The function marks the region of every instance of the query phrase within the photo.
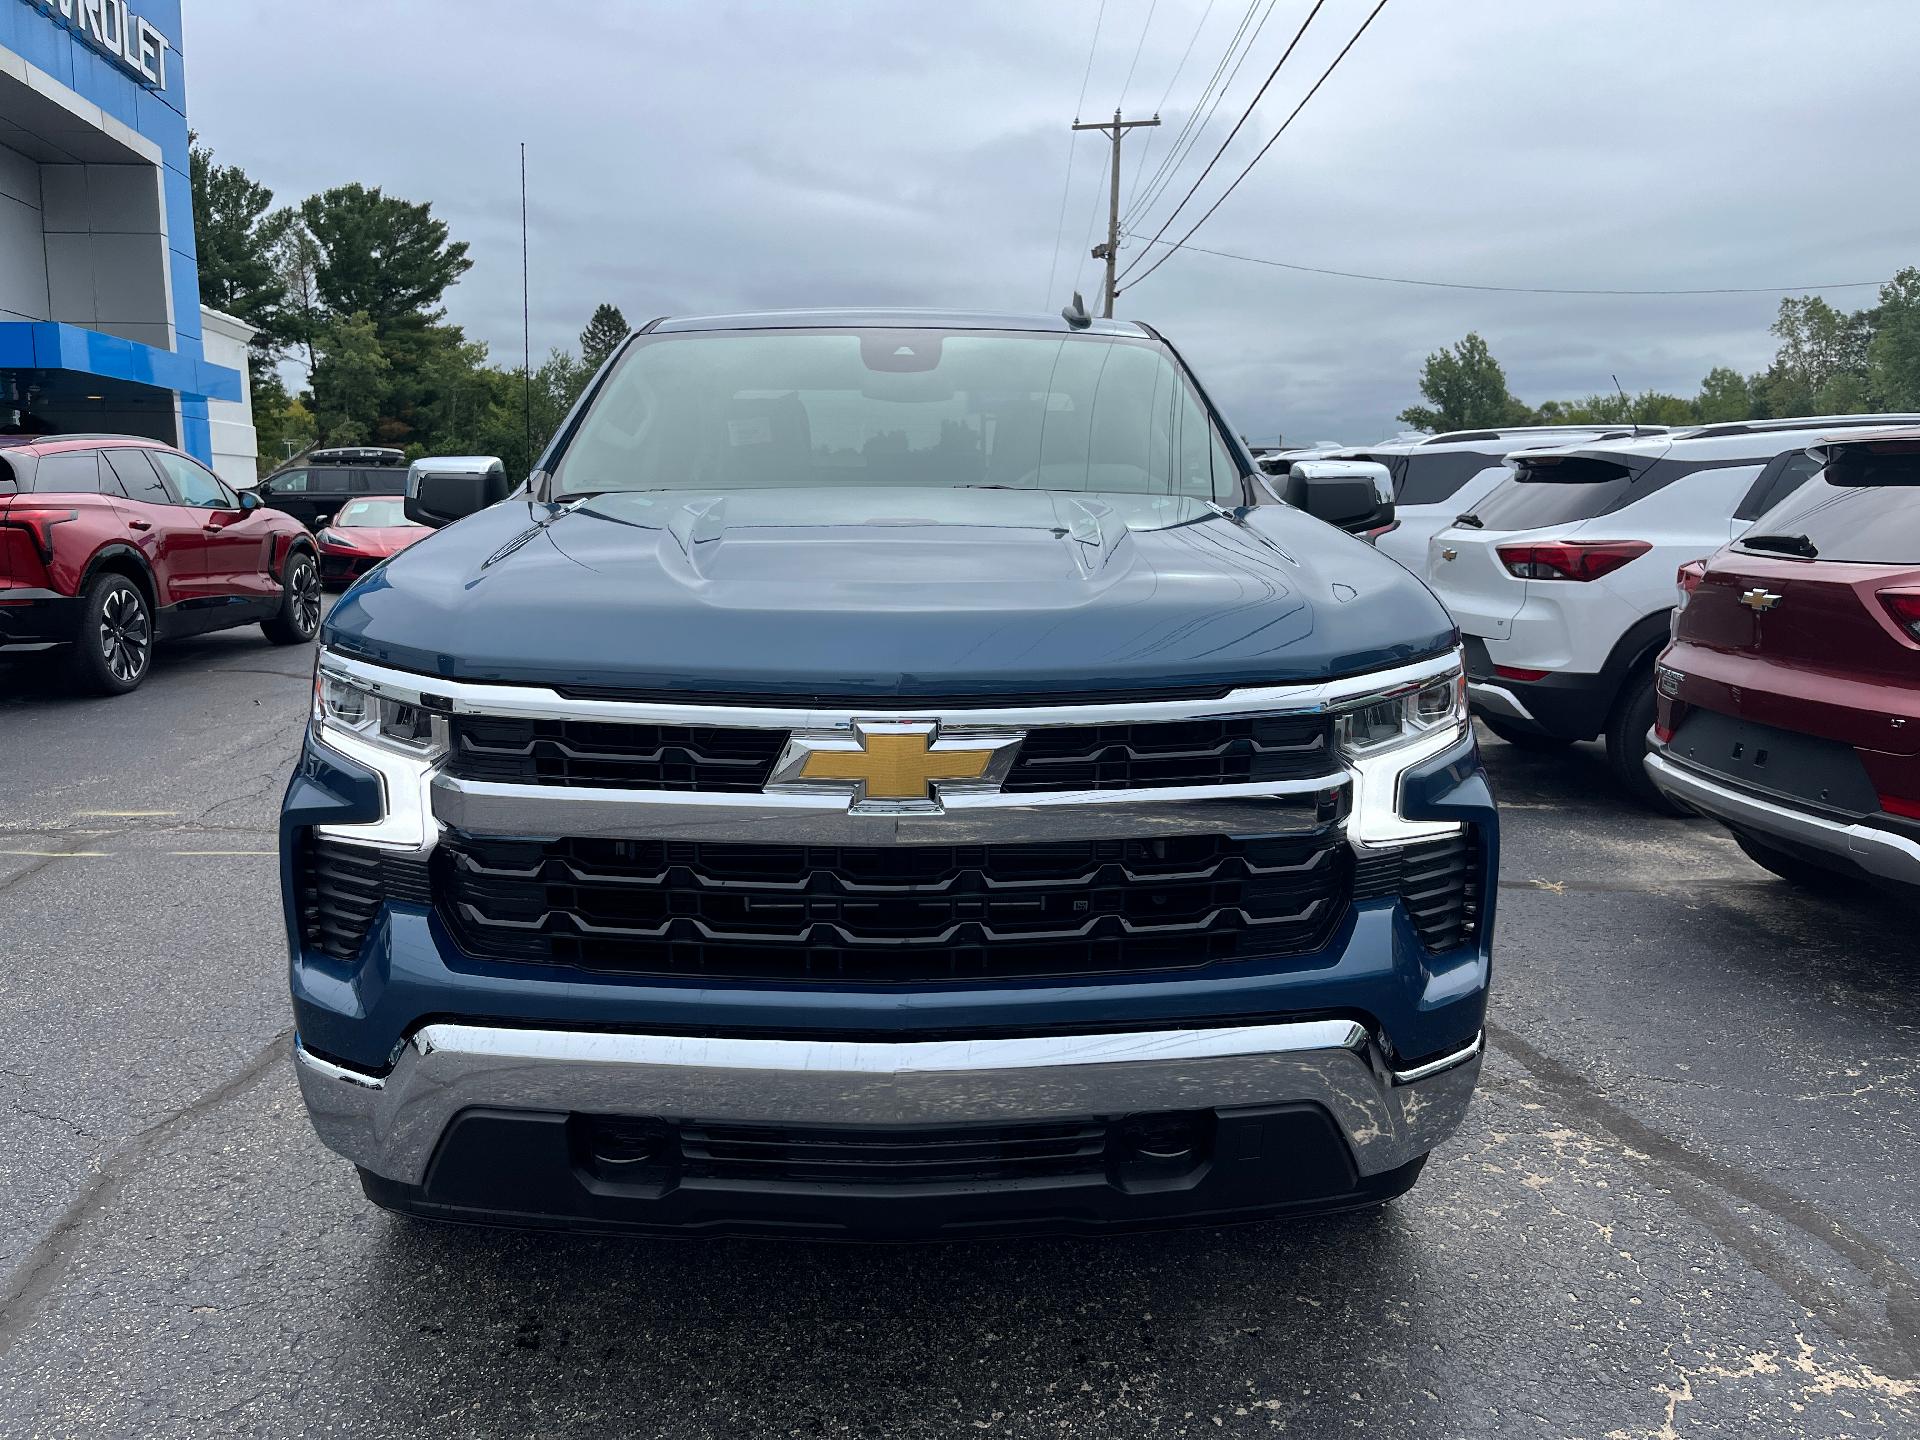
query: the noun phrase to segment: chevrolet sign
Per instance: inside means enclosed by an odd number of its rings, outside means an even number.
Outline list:
[[[167,84],[166,54],[176,47],[146,20],[132,12],[126,0],[25,0],[26,4],[75,32],[81,39],[157,91],[165,91]]]

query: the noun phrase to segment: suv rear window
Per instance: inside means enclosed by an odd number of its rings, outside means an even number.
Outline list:
[[[1501,456],[1477,451],[1429,454],[1414,453],[1400,458],[1403,468],[1393,468],[1397,504],[1408,506],[1439,503],[1452,496],[1473,477],[1486,470],[1501,465]]]
[[[1748,536],[1804,535],[1813,545],[1818,560],[1870,564],[1920,565],[1920,462],[1910,455],[1903,466],[1883,463],[1873,471],[1847,477],[1854,483],[1832,484],[1827,477],[1805,484],[1755,521]],[[1780,554],[1772,548],[1752,553]]]
[[[1711,470],[1754,469],[1764,463],[1764,457],[1719,458],[1699,461],[1660,459],[1636,468],[1625,459],[1608,459],[1595,456],[1568,456],[1518,460],[1515,477],[1499,486],[1472,512],[1487,529],[1506,531],[1565,524],[1610,514],[1662,489],[1687,475]]]

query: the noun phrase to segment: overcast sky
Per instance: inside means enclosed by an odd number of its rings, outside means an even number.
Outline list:
[[[449,299],[451,317],[509,362],[520,348],[518,142],[527,141],[532,184],[533,339],[536,353],[571,342],[597,302],[614,301],[635,325],[660,314],[837,303],[1056,310],[1078,282],[1092,304],[1099,277],[1084,245],[1107,184],[1105,140],[1078,137],[1058,271],[1050,290],[1073,117],[1093,45],[1082,118],[1160,111],[1165,126],[1129,137],[1123,195],[1146,135],[1150,176],[1249,8],[1245,1],[973,0],[782,4],[489,0],[186,0],[189,115],[205,143],[289,200],[354,179],[434,206],[476,261]],[[1193,240],[1196,245],[1306,265],[1475,284],[1599,288],[1806,286],[1885,278],[1920,259],[1920,186],[1913,183],[1920,94],[1910,74],[1920,20],[1914,0],[1632,0],[1393,0],[1299,118]],[[1763,365],[1778,295],[1638,298],[1497,294],[1341,280],[1182,252],[1118,303],[1178,343],[1239,427],[1253,438],[1373,440],[1394,429],[1426,353],[1477,328],[1528,402],[1623,385],[1691,394],[1712,364]],[[1179,235],[1267,140],[1372,7],[1372,0],[1330,0],[1170,238]],[[1176,182],[1143,217],[1149,236],[1219,145],[1312,3],[1275,0],[1263,32]],[[1849,309],[1872,302],[1872,289],[1828,290]]]

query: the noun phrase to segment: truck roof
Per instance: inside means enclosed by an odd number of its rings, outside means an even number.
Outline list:
[[[847,308],[782,310],[663,318],[646,327],[648,333],[768,329],[862,328],[968,330],[1098,334],[1146,338],[1153,333],[1136,322],[1094,318],[1086,328],[1077,330],[1060,315],[927,309]]]

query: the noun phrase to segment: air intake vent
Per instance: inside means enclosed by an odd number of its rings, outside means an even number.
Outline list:
[[[301,843],[297,878],[300,929],[304,946],[343,960],[355,960],[384,903],[391,900],[419,904],[430,904],[430,877],[426,862],[368,847],[308,834]]]
[[[1482,905],[1480,848],[1477,831],[1470,826],[1461,835],[1372,854],[1357,861],[1355,872],[1355,899],[1399,896],[1427,951],[1437,952],[1468,943],[1477,937]]]

